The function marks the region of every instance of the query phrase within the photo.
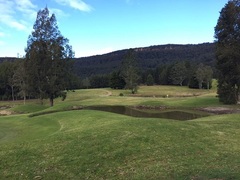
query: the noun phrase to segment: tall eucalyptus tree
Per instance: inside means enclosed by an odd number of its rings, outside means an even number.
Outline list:
[[[72,48],[69,44],[69,40],[61,35],[60,31],[59,31],[56,18],[54,14],[50,15],[48,8],[47,7],[42,10],[38,11],[37,17],[33,27],[33,30],[27,41],[26,56],[25,67],[27,75],[28,84],[32,92],[41,99],[49,98],[51,107],[53,104],[53,99],[60,96],[65,97],[67,93],[63,91],[68,89],[69,84],[70,80],[69,79],[71,72],[71,65],[70,61],[74,56]]]

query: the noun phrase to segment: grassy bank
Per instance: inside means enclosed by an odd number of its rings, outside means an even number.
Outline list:
[[[165,98],[159,97],[145,97],[150,91],[147,87],[143,87],[139,92],[139,97],[129,97],[126,90],[124,97],[118,96],[120,90],[113,91],[109,89],[91,90],[80,90],[70,93],[65,102],[57,100],[54,107],[50,109],[47,105],[41,106],[15,106],[14,108],[27,114],[0,117],[0,174],[3,179],[124,179],[240,179],[240,147],[239,143],[240,135],[240,127],[239,114],[219,115],[206,117],[190,121],[176,121],[164,119],[137,118],[111,113],[89,110],[58,112],[29,118],[29,113],[53,111],[59,111],[73,106],[102,105],[164,105],[172,107],[182,107],[189,108],[194,107],[221,106],[211,91],[199,90],[203,94],[186,98],[178,97]],[[175,91],[184,90],[178,87]]]

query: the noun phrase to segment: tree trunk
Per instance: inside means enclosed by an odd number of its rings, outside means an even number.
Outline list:
[[[208,91],[210,87],[210,84],[208,80],[207,82],[207,87]]]
[[[202,82],[199,82],[199,89],[202,89]]]
[[[40,98],[39,101],[40,99],[40,104],[43,105],[43,98],[41,96]]]
[[[14,102],[14,88],[12,84],[11,88],[12,94],[12,99]]]
[[[25,91],[23,97],[24,95],[23,99],[24,97],[24,106],[26,103],[26,94]]]
[[[54,102],[53,98],[50,98],[50,106],[53,107],[54,103]]]
[[[134,89],[131,90],[132,92],[133,95],[135,93],[134,90]]]
[[[237,89],[237,104],[239,104],[240,102],[240,86],[238,84]]]

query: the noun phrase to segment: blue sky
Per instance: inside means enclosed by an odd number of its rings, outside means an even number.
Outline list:
[[[24,50],[27,45],[27,41],[28,37],[31,33],[33,25],[36,19],[37,10],[44,8],[46,4],[50,11],[56,15],[59,28],[63,36],[69,39],[75,53],[75,57],[80,57],[101,54],[122,49],[155,45],[168,44],[195,44],[214,41],[214,28],[217,23],[220,11],[228,1],[226,0],[0,0],[0,57],[15,57],[19,54],[21,56],[25,54]]]

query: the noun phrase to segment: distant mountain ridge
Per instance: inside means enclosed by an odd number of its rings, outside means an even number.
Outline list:
[[[148,47],[132,48],[135,52],[135,56],[139,66],[139,69],[144,71],[146,70],[153,69],[163,64],[169,64],[173,63],[177,61],[187,61],[198,64],[201,63],[212,66],[213,67],[215,63],[215,47],[214,43],[205,43],[201,44],[193,44],[183,45],[173,44],[150,46]],[[92,75],[96,75],[101,74],[101,75],[108,74],[119,69],[122,61],[129,49],[124,49],[101,55],[89,56],[91,57],[74,58],[74,70],[78,76],[82,78],[89,77]],[[14,61],[20,58],[8,57],[0,57],[0,63],[6,61]]]
[[[215,59],[215,47],[214,43],[204,43],[202,44],[195,44],[181,45],[175,44],[159,45],[147,47],[136,48],[132,48],[135,52],[135,56],[138,63],[140,69],[144,71],[145,70],[152,69],[162,64],[168,64],[173,63],[177,61],[187,61],[198,64],[201,63],[209,65],[214,67]],[[125,49],[123,50],[116,51],[106,54],[79,58],[75,58],[74,67],[75,71],[81,78],[88,77],[92,75],[102,74],[108,74],[114,71],[118,70],[125,55],[129,49]]]
[[[12,57],[0,57],[0,63],[4,62],[5,61],[11,61],[11,62],[16,60],[20,58]]]

